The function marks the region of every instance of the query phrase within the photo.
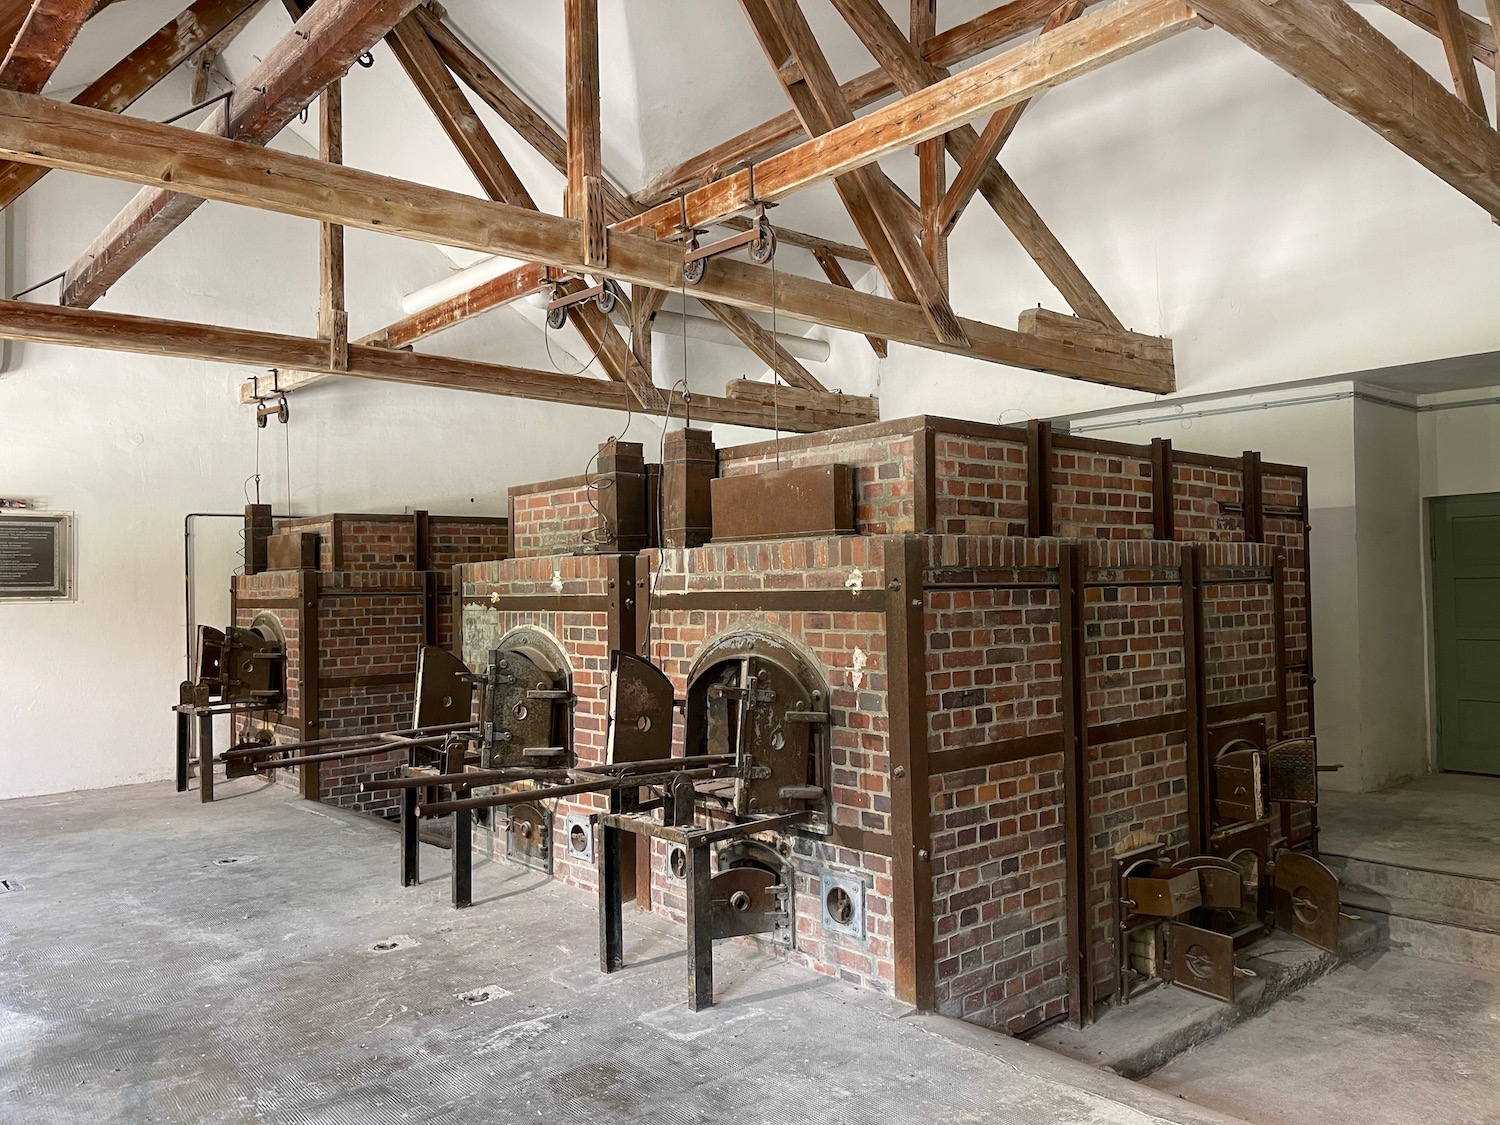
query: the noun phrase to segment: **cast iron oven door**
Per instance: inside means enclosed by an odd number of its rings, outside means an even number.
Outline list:
[[[713,938],[769,934],[782,945],[794,945],[794,928],[790,908],[792,875],[789,867],[771,847],[759,841],[736,841],[718,852],[719,873],[711,880]]]
[[[1231,1003],[1234,999],[1235,968],[1232,936],[1176,922],[1164,923],[1166,949],[1165,978],[1178,986]]]
[[[199,627],[196,681],[200,694],[206,686],[210,700],[227,703],[247,704],[262,708],[275,706],[283,699],[284,690],[285,645],[276,629],[270,624],[258,622],[250,628],[230,627],[226,633],[205,625]]]
[[[1259,821],[1267,815],[1262,773],[1263,767],[1263,752],[1244,740],[1236,740],[1224,748],[1215,759],[1214,768],[1215,812],[1221,820],[1241,822]]]
[[[1274,900],[1277,927],[1329,952],[1337,953],[1339,948],[1340,910],[1338,878],[1319,861],[1305,854],[1284,850],[1277,854],[1274,871]]]
[[[419,650],[416,679],[416,699],[412,728],[419,729],[470,721],[473,687],[467,666],[458,658],[446,650],[435,646],[424,646]]]
[[[1267,792],[1270,800],[1293,803],[1316,804],[1318,800],[1316,743],[1313,738],[1282,741],[1271,746],[1267,751]]]
[[[738,749],[734,812],[741,816],[789,813],[803,809],[809,801],[821,801],[825,794],[814,773],[813,734],[809,695],[793,675],[763,658],[752,656],[724,672],[708,692],[710,742]],[[708,752],[726,752],[716,746]]]
[[[558,718],[569,698],[565,676],[559,676],[541,667],[527,656],[515,650],[497,649],[491,653],[491,663],[486,672],[485,719],[480,765],[486,769],[526,766],[543,767],[565,764],[566,750]]]
[[[674,694],[670,679],[646,658],[618,651],[613,656],[608,712],[607,763],[658,761],[670,757],[672,747]]]

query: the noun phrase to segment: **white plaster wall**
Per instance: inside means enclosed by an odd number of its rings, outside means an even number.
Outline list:
[[[1500,492],[1500,402],[1483,405],[1427,410],[1418,417],[1421,454],[1421,492],[1424,497]],[[1500,389],[1492,388],[1491,395]],[[1471,393],[1462,397],[1476,397]]]
[[[1361,791],[1379,789],[1429,771],[1429,741],[1427,692],[1426,587],[1417,413],[1363,400],[1353,403],[1356,498],[1355,536],[1358,558],[1359,759],[1351,779]]]

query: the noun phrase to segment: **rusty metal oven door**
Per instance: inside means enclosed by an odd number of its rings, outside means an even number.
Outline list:
[[[416,679],[416,701],[412,725],[415,730],[466,722],[471,718],[473,688],[467,665],[447,650],[434,646],[424,646],[419,650]]]
[[[670,679],[648,659],[622,652],[616,652],[611,676],[608,709],[607,762],[614,764],[662,760],[672,755],[674,693]]]
[[[1337,953],[1339,948],[1340,912],[1339,883],[1334,873],[1317,860],[1305,854],[1284,850],[1277,854],[1273,873],[1276,926],[1326,951]]]
[[[486,673],[485,720],[481,752],[481,766],[487,769],[521,766],[541,767],[566,764],[560,760],[567,754],[556,720],[558,704],[567,702],[568,692],[555,676],[518,651],[496,649]]]
[[[1237,739],[1219,754],[1214,763],[1214,790],[1216,815],[1220,820],[1236,822],[1256,822],[1267,816],[1262,774],[1263,766],[1263,751]]]
[[[816,783],[813,727],[822,714],[810,711],[810,695],[794,675],[767,660],[753,656],[745,661],[740,697],[741,701],[739,783],[737,788],[735,811],[739,816],[787,813],[804,809],[809,801],[821,801],[825,790]]]
[[[1236,975],[1233,938],[1229,935],[1175,922],[1164,923],[1166,954],[1163,968],[1165,979],[1183,988],[1232,1003]]]
[[[1314,738],[1281,741],[1267,749],[1267,795],[1270,800],[1291,803],[1317,804],[1318,799],[1316,745]]]

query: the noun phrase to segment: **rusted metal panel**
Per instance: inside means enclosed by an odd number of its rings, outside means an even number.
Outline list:
[[[1089,847],[1087,773],[1088,752],[1086,648],[1084,622],[1084,549],[1076,544],[1067,544],[1061,549],[1060,568],[1061,705],[1063,728],[1063,769],[1065,886],[1068,911],[1066,924],[1070,1022],[1079,1028],[1094,1020],[1094,991],[1088,868]]]
[[[855,530],[854,471],[849,465],[831,464],[714,478],[711,485],[713,536],[715,542],[733,542],[805,536],[853,534]]]
[[[1318,800],[1316,743],[1315,739],[1294,739],[1275,744],[1266,750],[1268,799],[1283,802],[1316,804]]]
[[[671,756],[674,700],[671,680],[648,660],[627,652],[615,651],[613,660],[608,707],[607,763],[613,764],[664,759]]]
[[[648,544],[647,526],[646,471],[642,443],[610,441],[601,444],[597,458],[598,475],[591,481],[603,526],[599,534],[599,549],[606,552],[633,552],[644,550]]]
[[[1153,535],[1157,540],[1175,540],[1175,505],[1174,482],[1175,471],[1171,439],[1152,438],[1150,456],[1153,469],[1152,485],[1153,503]]]
[[[1175,918],[1203,905],[1199,875],[1193,871],[1178,871],[1167,868],[1160,868],[1145,876],[1132,876],[1127,880],[1126,893],[1134,913],[1153,917]]]
[[[1053,535],[1052,476],[1052,457],[1053,435],[1050,425],[1033,419],[1027,423],[1028,456],[1027,461],[1028,475],[1027,496],[1028,508],[1027,535],[1033,538]]]
[[[419,649],[416,676],[416,697],[412,727],[416,729],[464,722],[470,719],[473,690],[465,663],[450,653],[435,646],[429,645]]]
[[[262,573],[268,568],[267,544],[272,535],[273,528],[272,509],[270,505],[256,504],[247,504],[244,511],[245,525],[244,552],[244,574],[251,575]]]
[[[1179,923],[1169,923],[1165,925],[1166,955],[1164,968],[1167,979],[1181,987],[1230,1003],[1234,1000],[1235,972],[1233,938],[1229,935]]]
[[[1326,951],[1337,953],[1339,948],[1340,910],[1338,879],[1328,868],[1312,857],[1298,852],[1283,850],[1276,857],[1274,875],[1274,902],[1277,927]]]
[[[318,568],[321,536],[314,532],[296,531],[284,531],[270,537],[267,546],[267,570],[288,570],[305,569],[314,570]]]

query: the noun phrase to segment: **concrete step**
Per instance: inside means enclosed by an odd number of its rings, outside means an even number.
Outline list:
[[[1454,917],[1468,920],[1456,924],[1469,925],[1473,920],[1487,918],[1500,927],[1500,880],[1325,854],[1324,860],[1340,879],[1345,898],[1357,897],[1364,900],[1387,900],[1393,903],[1426,904],[1456,912]]]
[[[1051,1026],[1029,1038],[1036,1044],[1133,1080],[1144,1078],[1189,1049],[1214,1038],[1233,1027],[1267,1010],[1277,1001],[1327,975],[1341,965],[1373,950],[1379,934],[1373,921],[1346,919],[1341,926],[1339,954],[1327,953],[1280,932],[1251,945],[1236,960],[1257,975],[1239,982],[1234,1003],[1228,1004],[1172,986],[1161,986],[1125,1004],[1106,1007],[1095,1024],[1080,1030],[1064,1025]]]
[[[1339,874],[1343,884],[1342,899],[1345,908],[1370,920],[1377,927],[1381,947],[1450,964],[1489,968],[1500,965],[1500,880],[1343,857],[1325,856],[1329,866]]]

